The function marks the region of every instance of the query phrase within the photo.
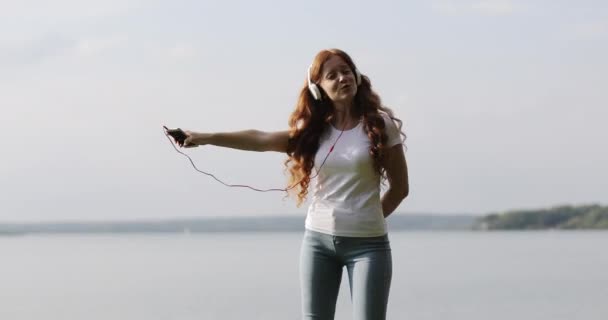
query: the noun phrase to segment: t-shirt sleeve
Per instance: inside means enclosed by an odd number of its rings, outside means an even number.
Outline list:
[[[400,132],[400,131],[396,124],[388,115],[383,113],[382,116],[384,120],[385,124],[385,131],[387,135],[387,147],[391,147],[398,144],[402,144],[403,142]]]

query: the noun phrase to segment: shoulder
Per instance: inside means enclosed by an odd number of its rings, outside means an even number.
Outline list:
[[[380,116],[383,120],[386,126],[387,124],[388,126],[389,122],[392,122],[392,120],[389,114],[385,112],[381,111],[378,112]]]
[[[392,131],[396,130],[399,131],[397,124],[394,119],[396,119],[394,117],[383,111],[380,111],[378,112],[383,121],[385,126],[385,130]]]
[[[403,142],[401,138],[401,132],[400,128],[396,122],[394,117],[383,111],[380,111],[379,113],[384,122],[385,128],[384,130],[388,138],[387,144],[389,147]]]

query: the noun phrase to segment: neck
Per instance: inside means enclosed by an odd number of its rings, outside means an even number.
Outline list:
[[[352,103],[346,104],[338,103],[334,103],[334,118],[332,122],[335,127],[340,128],[350,127],[354,119],[352,112]]]

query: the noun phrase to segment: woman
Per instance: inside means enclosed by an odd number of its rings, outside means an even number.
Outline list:
[[[390,109],[381,106],[379,97],[372,89],[368,78],[360,74],[350,57],[339,49],[320,51],[309,68],[307,80],[300,93],[296,108],[289,120],[289,131],[267,132],[252,130],[227,133],[199,133],[185,130],[187,137],[181,146],[213,145],[252,151],[274,151],[287,153],[288,157],[285,163],[291,175],[289,185],[295,188],[298,206],[307,198],[310,180],[316,177],[312,200],[308,210],[300,257],[300,267],[303,319],[333,319],[343,267],[348,271],[354,319],[385,320],[392,270],[392,259],[385,218],[393,212],[409,192],[407,168],[400,131],[401,121],[393,117]],[[388,181],[388,190],[381,196],[380,186],[383,180]]]

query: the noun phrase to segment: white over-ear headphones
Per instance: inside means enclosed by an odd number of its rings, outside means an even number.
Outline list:
[[[319,88],[316,84],[312,82],[311,76],[311,72],[312,64],[308,69],[308,78],[307,76],[308,84],[308,88],[310,92],[314,99],[318,101],[322,99],[322,95],[320,90]],[[354,69],[356,84],[358,87],[361,83],[361,75],[358,69],[355,67]]]

